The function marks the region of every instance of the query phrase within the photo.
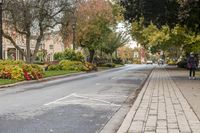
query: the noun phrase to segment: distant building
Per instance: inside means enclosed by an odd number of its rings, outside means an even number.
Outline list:
[[[142,46],[140,49],[140,56],[141,62],[142,64],[146,62],[146,51]]]
[[[146,62],[146,58],[145,49],[142,47],[137,47],[133,49],[133,58],[135,63],[140,63],[144,64]]]
[[[65,51],[64,50],[64,45],[62,41],[62,37],[60,36],[59,32],[53,32],[49,33],[45,33],[44,39],[42,40],[41,45],[39,51],[45,50],[46,52],[46,56],[44,60],[52,61],[54,53],[59,52]],[[7,39],[3,38],[3,58],[6,59],[21,60],[25,60],[25,58],[20,54],[19,50],[16,49],[11,42]],[[17,35],[16,34],[14,31],[12,34],[12,36],[15,40],[19,47],[24,51],[26,51],[25,38],[23,36]],[[31,52],[33,53],[35,48],[36,40],[36,38],[32,37],[31,42]]]
[[[59,32],[52,32],[50,33],[46,33],[44,38],[42,42],[41,48],[39,49],[44,50],[48,51],[47,52],[47,59],[45,60],[53,61],[53,55],[58,52],[63,52],[65,48],[63,42],[62,38]]]

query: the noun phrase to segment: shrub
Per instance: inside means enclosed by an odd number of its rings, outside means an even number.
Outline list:
[[[73,61],[67,60],[63,60],[59,63],[61,70],[65,70],[80,71],[85,71],[88,69],[83,65],[85,64],[79,61]]]
[[[17,81],[24,80],[23,69],[21,67],[13,65],[9,65],[5,66],[1,71],[0,74],[0,78],[6,79],[19,80]]]
[[[115,58],[114,60],[113,58],[113,62],[116,64],[120,64],[123,65],[124,64],[122,59],[120,58]]]
[[[59,61],[64,60],[79,61],[83,62],[84,61],[84,57],[82,53],[80,52],[74,52],[76,51],[69,49],[67,49],[63,52],[59,52],[54,54],[54,59]]]
[[[169,65],[177,65],[177,62],[172,60],[170,60],[166,63]]]
[[[24,66],[23,64],[23,69],[24,75],[26,79],[26,80],[37,79],[37,80],[43,78],[44,74],[43,69],[37,65],[33,64],[25,64]]]
[[[48,65],[48,70],[51,70],[56,71],[61,70],[60,65],[50,65],[49,67]]]
[[[59,61],[64,59],[64,56],[63,52],[58,52],[54,54],[54,60],[58,60]]]
[[[0,65],[22,65],[26,63],[24,61],[20,61],[6,60],[0,60]]]
[[[43,77],[44,73],[42,68],[37,65],[33,64],[26,64],[22,61],[12,61],[7,60],[3,61],[0,61],[0,78],[7,79],[18,80],[18,81],[26,79],[27,80],[35,79],[39,79]]]
[[[91,63],[87,62],[85,62],[86,71],[97,71],[97,66]]]
[[[48,70],[57,71],[61,70],[70,71],[90,71],[97,70],[97,69],[96,65],[93,64],[88,62],[82,63],[84,62],[77,61],[63,60],[59,62],[60,63],[55,65],[53,64],[54,65],[49,65],[48,68]]]
[[[177,66],[180,68],[187,68],[187,60],[185,59],[177,63]]]
[[[23,69],[21,67],[17,66],[10,66],[12,67],[11,70],[11,79],[14,80],[20,80],[18,81],[24,80],[24,78]]]
[[[104,63],[106,64],[102,64],[101,67],[108,67],[112,68],[116,67],[116,64],[112,63]]]
[[[131,63],[136,64],[141,64],[141,61],[139,60],[133,60],[133,62]]]

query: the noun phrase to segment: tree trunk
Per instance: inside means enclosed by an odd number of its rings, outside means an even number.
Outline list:
[[[92,63],[93,63],[94,58],[95,50],[89,50],[90,57],[89,58],[89,62]]]
[[[26,35],[26,56],[27,54],[26,58],[26,62],[30,64],[32,63],[31,58],[31,54],[30,41],[30,36],[28,35]]]
[[[3,33],[2,32],[3,36],[4,37],[10,41],[17,50],[19,50],[20,54],[22,54],[22,56],[26,57],[26,53],[17,45],[13,38],[9,35],[4,33],[4,31],[2,31]]]
[[[115,54],[115,58],[118,58],[118,51],[116,49]]]
[[[42,39],[44,35],[44,30],[46,29],[43,28],[42,21],[39,23],[40,30],[39,35],[37,39],[36,45],[32,56],[31,58],[31,62],[34,62],[35,60],[40,47]]]
[[[113,63],[112,52],[110,55],[110,62]]]

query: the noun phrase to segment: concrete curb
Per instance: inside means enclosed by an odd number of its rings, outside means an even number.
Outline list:
[[[5,88],[17,86],[22,85],[24,85],[36,83],[44,82],[58,79],[63,78],[74,76],[83,75],[81,74],[93,73],[97,71],[92,71],[90,72],[80,72],[63,75],[57,76],[48,77],[43,79],[38,80],[26,81],[22,81],[17,83],[4,85],[0,85],[0,89],[4,89]],[[120,66],[120,67],[103,70],[99,71],[96,72],[105,72],[114,70],[119,69],[124,66]]]
[[[142,88],[142,89],[138,95],[133,105],[128,113],[125,118],[123,122],[117,132],[118,133],[124,133],[128,132],[129,127],[131,126],[132,120],[138,108],[143,97],[145,93],[150,80],[152,75],[152,73],[154,69],[153,69],[149,75],[143,87]]]
[[[12,84],[4,85],[0,85],[1,90],[3,88],[5,88],[12,87],[20,85],[25,85],[35,83],[44,82],[58,79],[63,78],[74,76],[83,75],[81,74],[86,74],[86,72],[78,72],[80,73],[75,73],[64,75],[50,77],[38,80],[28,81],[24,81]]]

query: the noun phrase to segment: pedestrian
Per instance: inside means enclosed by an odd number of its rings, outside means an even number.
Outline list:
[[[197,68],[198,64],[196,63],[198,63],[196,58],[195,57],[193,52],[191,52],[189,57],[187,61],[187,66],[189,70],[189,79],[195,79],[195,72]]]

